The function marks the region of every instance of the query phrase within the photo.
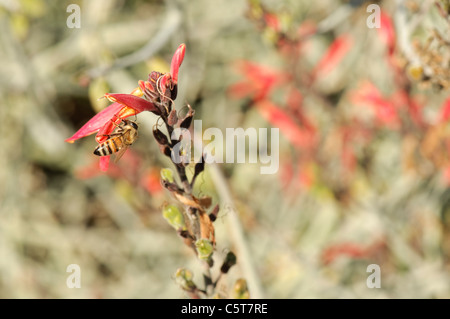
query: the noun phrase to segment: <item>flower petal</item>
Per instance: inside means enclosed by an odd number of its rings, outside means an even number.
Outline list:
[[[182,63],[184,58],[186,45],[183,42],[178,48],[175,52],[172,59],[171,63],[170,72],[172,78],[172,82],[173,86],[177,84],[179,67],[180,67]]]
[[[138,82],[139,87],[142,92],[145,92],[146,88],[146,83],[148,82],[140,80]]]
[[[109,136],[114,130],[121,120],[121,118],[114,116],[110,120],[105,123],[104,125],[98,132],[95,139],[96,139],[97,143],[102,143],[107,140]],[[123,105],[122,108],[124,108]]]
[[[136,88],[130,93],[130,94],[140,97],[144,96],[143,95],[143,92],[140,87],[140,86]]]
[[[159,83],[159,87],[158,89],[161,95],[164,96],[168,85],[169,84],[171,79],[171,75],[167,73],[165,75],[160,78]]]
[[[158,111],[158,110],[154,104],[144,99],[131,94],[115,94],[105,93],[107,94],[103,95],[111,101],[120,103],[120,104],[128,107],[134,109],[136,114],[137,114],[144,111],[148,111],[153,112]]]
[[[114,103],[109,106],[97,114],[92,118],[84,125],[71,137],[65,140],[67,142],[72,143],[76,140],[83,137],[90,135],[100,130],[105,124],[107,122],[118,112],[124,107],[118,103]]]
[[[101,171],[106,172],[108,169],[110,160],[110,156],[104,156],[100,158],[99,167]]]

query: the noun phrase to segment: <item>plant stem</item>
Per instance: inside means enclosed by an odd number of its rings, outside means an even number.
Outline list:
[[[216,163],[209,165],[212,178],[214,182],[217,191],[223,203],[223,207],[227,207],[229,210],[226,216],[227,216],[228,224],[232,239],[236,248],[236,253],[239,263],[241,266],[249,288],[250,296],[254,299],[259,299],[264,298],[263,290],[255,269],[248,245],[245,239],[243,229],[237,214],[237,210],[235,206],[229,189],[224,177]]]

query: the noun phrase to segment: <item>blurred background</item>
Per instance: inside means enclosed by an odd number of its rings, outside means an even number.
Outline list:
[[[88,1],[2,0],[0,4],[0,99],[0,298],[186,298],[175,282],[174,273],[180,266],[193,270],[195,280],[201,280],[201,269],[196,259],[161,215],[161,206],[174,200],[160,185],[160,169],[172,165],[160,152],[151,131],[158,118],[152,114],[138,114],[140,137],[120,161],[105,173],[98,170],[98,157],[92,154],[96,143],[93,135],[70,144],[63,142],[106,105],[103,93],[130,93],[151,71],[168,72],[172,55],[181,42],[186,44],[186,55],[180,70],[177,110],[190,103],[205,128],[280,128],[280,168],[275,175],[260,175],[260,164],[219,164],[220,174],[227,184],[237,210],[255,284],[261,288],[257,296],[277,298],[450,298],[450,191],[449,131],[450,105],[448,95],[450,49],[448,0],[408,1],[214,1],[202,0],[186,1],[100,0]],[[218,257],[244,243],[233,238],[228,219],[230,212],[208,167],[196,183],[195,194],[211,196],[221,207],[216,227]],[[239,262],[221,282],[224,297],[229,296],[233,281],[246,275]],[[81,270],[81,288],[67,288],[68,265],[77,263]],[[381,288],[367,288],[368,265],[380,265]],[[70,28],[74,11],[66,11],[71,3],[80,7],[80,28]]]

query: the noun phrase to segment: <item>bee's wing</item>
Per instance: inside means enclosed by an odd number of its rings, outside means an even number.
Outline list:
[[[117,163],[124,154],[128,148],[128,145],[124,145],[116,154],[115,158],[114,163]]]

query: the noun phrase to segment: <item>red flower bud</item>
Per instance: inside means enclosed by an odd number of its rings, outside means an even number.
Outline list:
[[[178,74],[179,68],[181,65],[183,61],[185,53],[185,48],[186,48],[185,44],[181,44],[176,51],[173,56],[171,63],[170,71],[172,82],[172,88],[177,85],[178,79]]]

